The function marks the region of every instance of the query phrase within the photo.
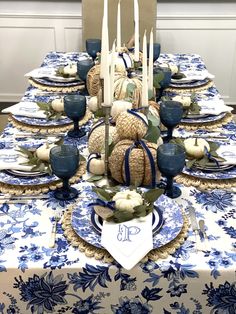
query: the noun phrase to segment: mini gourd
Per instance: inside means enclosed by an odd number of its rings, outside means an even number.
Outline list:
[[[39,159],[43,161],[49,161],[50,157],[50,152],[51,148],[55,147],[57,145],[53,144],[45,143],[44,144],[40,146],[40,147],[36,149],[36,154]]]
[[[52,107],[54,111],[59,112],[63,112],[64,110],[64,99],[62,98],[56,98],[58,99],[54,99],[51,104],[51,108]]]
[[[143,200],[142,196],[138,193],[134,191],[128,190],[125,191],[117,192],[114,196],[112,200],[115,201],[115,208],[121,211],[127,211],[133,213],[134,211],[134,207],[138,206],[143,204]]]
[[[104,156],[99,154],[90,154],[89,158],[88,156],[87,167],[87,171],[92,174],[97,175],[103,175],[105,171],[105,165]]]
[[[199,138],[189,138],[184,140],[184,145],[186,152],[188,156],[194,158],[199,159],[203,157],[205,152],[205,147],[209,152],[210,148],[210,147],[208,143],[205,139]]]

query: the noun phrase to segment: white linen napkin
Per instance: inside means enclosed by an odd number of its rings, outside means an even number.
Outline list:
[[[225,159],[225,161],[224,162],[220,162],[220,164],[225,165],[236,165],[236,145],[221,145],[216,151],[219,156]]]
[[[201,108],[200,113],[203,114],[218,115],[224,112],[230,112],[234,109],[232,107],[225,105],[223,100],[218,98],[213,98],[209,100],[202,100],[198,101],[198,104]]]
[[[107,249],[107,250],[121,266],[128,270],[132,269],[149,251],[153,249],[152,221],[152,212],[146,216],[140,219],[135,219],[122,223],[116,224],[116,223],[104,221],[103,223],[101,241],[102,246]]]
[[[56,69],[52,67],[39,67],[41,68],[37,68],[29,72],[24,75],[25,77],[42,78],[48,77],[48,78],[52,77],[52,78],[56,76]]]
[[[0,152],[0,170],[13,170],[30,171],[32,168],[32,166],[22,165],[22,163],[24,163],[28,161],[27,157],[24,156],[19,152],[14,149],[1,149]]]
[[[23,101],[6,108],[1,111],[4,113],[10,113],[14,115],[25,116],[25,117],[36,118],[47,118],[47,117],[43,110],[41,110],[37,104],[38,103],[32,102]]]

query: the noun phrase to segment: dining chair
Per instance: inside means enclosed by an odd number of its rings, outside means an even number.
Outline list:
[[[103,0],[82,0],[82,9],[83,45],[87,38],[101,38],[102,19],[103,13]],[[154,42],[156,37],[155,30],[156,32],[156,20],[157,10],[156,6],[157,0],[139,0],[139,14],[140,40],[141,44],[145,29],[148,35],[153,27],[154,37]],[[134,33],[133,0],[121,0],[121,38],[122,44],[128,42]],[[109,36],[110,48],[116,36],[117,14],[118,0],[109,0],[108,3],[109,27]]]

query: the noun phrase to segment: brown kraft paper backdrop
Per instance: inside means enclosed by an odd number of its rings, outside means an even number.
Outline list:
[[[83,0],[82,3],[83,31],[83,41],[84,49],[85,45],[85,40],[88,38],[101,38],[102,19],[103,13],[103,0]],[[154,36],[154,40],[155,42],[156,20],[156,0],[139,0],[139,24],[140,42],[142,45],[142,40],[145,29],[147,30],[147,40],[149,43],[149,36],[151,28],[153,28]],[[127,43],[134,33],[134,25],[133,0],[121,0],[121,40],[122,44]],[[118,0],[108,0],[108,16],[109,38],[110,49],[113,42],[116,37],[117,14],[117,10]],[[142,47],[140,45],[140,50]]]

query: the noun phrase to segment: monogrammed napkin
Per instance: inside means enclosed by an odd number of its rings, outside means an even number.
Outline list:
[[[128,270],[134,267],[149,251],[153,249],[152,219],[152,212],[146,216],[140,219],[135,219],[122,223],[116,224],[116,223],[104,221],[103,223],[101,241],[102,246],[106,249],[121,266]]]

